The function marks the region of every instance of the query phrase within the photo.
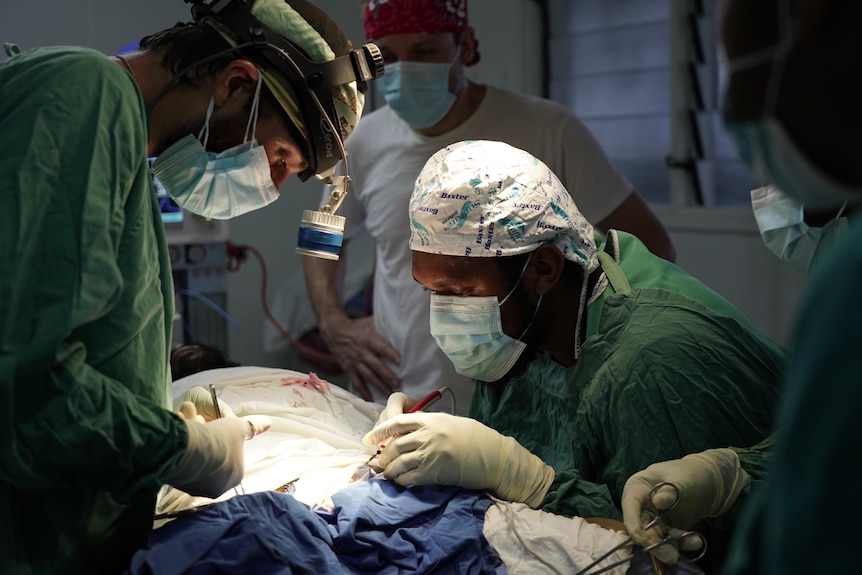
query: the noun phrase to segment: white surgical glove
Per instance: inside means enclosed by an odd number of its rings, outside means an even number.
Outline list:
[[[253,415],[244,418],[230,417],[217,419],[205,424],[199,423],[193,419],[185,418],[188,434],[188,445],[186,451],[168,478],[167,483],[182,491],[193,495],[215,498],[241,482],[244,472],[243,450],[244,441],[266,431],[271,425],[271,419],[264,415]]]
[[[503,500],[525,503],[534,509],[540,506],[552,483],[555,475],[553,469],[510,437],[505,436],[473,419],[446,414],[417,412],[413,414],[398,415],[371,430],[363,439],[367,446],[375,447],[391,436],[396,436],[376,459],[384,471],[384,476],[402,485],[453,485],[475,490],[487,490]]]
[[[730,449],[711,449],[675,460],[656,463],[630,477],[624,487],[621,504],[625,527],[636,544],[646,547],[661,541],[661,535],[653,530],[646,532],[643,528],[644,521],[651,519],[653,507],[649,497],[650,490],[659,483],[666,482],[674,484],[679,490],[679,503],[666,517],[671,527],[686,530],[705,518],[721,516],[730,509],[742,491],[750,486],[751,478],[741,467],[738,455]],[[666,564],[677,563],[680,555],[672,545],[662,545],[650,551],[656,558]],[[659,508],[668,508],[672,501],[673,489],[661,489],[655,494],[654,501]]]
[[[375,424],[375,428],[393,417],[404,413],[417,403],[417,400],[401,392],[396,392],[389,395],[386,406],[380,413]]]
[[[194,386],[187,392],[174,400],[174,410],[178,411],[182,403],[188,401],[194,404],[198,415],[202,416],[205,421],[211,421],[218,418],[216,412],[212,399],[211,393],[206,389],[200,386]],[[227,403],[218,398],[218,404],[222,417],[235,417],[235,413]]]
[[[207,422],[202,416],[198,414],[195,405],[189,401],[183,401],[178,407],[177,414],[184,419],[195,421],[202,424]],[[176,402],[174,407],[177,408]]]

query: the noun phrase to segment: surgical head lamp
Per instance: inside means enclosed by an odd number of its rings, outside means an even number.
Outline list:
[[[298,174],[300,181],[305,182],[313,175],[332,187],[330,195],[319,211],[304,210],[298,236],[296,252],[337,261],[342,244],[345,217],[334,215],[347,193],[349,178],[346,155],[341,136],[340,125],[332,97],[332,88],[355,81],[360,92],[367,91],[367,81],[383,76],[384,67],[380,49],[372,42],[330,61],[318,62],[310,60],[303,50],[259,21],[251,12],[250,5],[253,0],[184,0],[193,5],[191,11],[195,22],[201,25],[211,18],[231,31],[237,41],[236,51],[269,66],[284,77],[293,88],[308,137],[305,148],[307,152],[308,168]],[[343,163],[341,176],[334,175],[338,162]]]

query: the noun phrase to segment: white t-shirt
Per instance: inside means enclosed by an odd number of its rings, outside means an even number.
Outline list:
[[[444,146],[463,140],[491,140],[502,141],[529,152],[544,162],[556,173],[590,223],[599,222],[612,213],[633,191],[632,185],[611,164],[606,155],[587,128],[565,106],[549,100],[518,94],[488,86],[486,95],[475,113],[459,127],[442,136],[428,137],[416,133],[387,106],[366,114],[346,142],[351,183],[348,194],[337,213],[347,218],[345,236],[349,238],[364,226],[376,242],[376,257],[373,298],[375,325],[381,336],[401,353],[401,365],[395,369],[403,383],[402,391],[417,399],[446,384],[456,393],[458,413],[466,414],[472,389],[472,380],[457,373],[430,333],[430,295],[412,278],[412,258],[408,244],[410,233],[408,206],[415,181],[428,158]],[[436,409],[449,409],[448,397]]]

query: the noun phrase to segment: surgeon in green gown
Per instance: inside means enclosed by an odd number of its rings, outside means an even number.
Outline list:
[[[862,201],[862,141],[862,113],[855,83],[861,65],[859,23],[862,18],[862,3],[840,0],[728,0],[720,13],[721,46],[726,58],[727,81],[723,102],[724,124],[742,161],[759,180],[778,188],[798,206],[804,206],[805,221],[816,220],[819,249],[800,250],[790,261],[811,274],[795,315],[791,355],[774,436],[761,447],[759,461],[741,454],[735,471],[750,474],[756,487],[742,496],[726,488],[725,473],[715,473],[715,460],[736,447],[706,451],[694,465],[689,457],[657,463],[631,477],[623,496],[627,524],[639,517],[645,493],[658,481],[684,482],[688,490],[679,505],[690,519],[706,517],[713,513],[712,501],[737,499],[732,508],[743,508],[722,575],[810,573],[855,573],[859,571],[858,543],[862,530],[860,523],[862,460],[860,452],[862,389],[859,344],[862,339],[862,316],[857,279],[862,278],[862,230],[857,217]],[[785,219],[772,219],[770,227],[785,233],[785,242],[775,254],[783,258],[808,240],[800,212],[785,211]],[[825,240],[829,227],[843,227],[841,215],[852,214],[846,229]],[[635,533],[638,543],[649,544],[655,535]],[[667,555],[667,549],[660,545],[652,553]]]
[[[216,496],[239,482],[243,474],[242,445],[260,421],[226,418],[204,423],[202,418],[184,419],[174,413],[168,359],[174,303],[170,262],[148,158],[159,156],[153,167],[170,195],[187,209],[203,216],[227,218],[258,208],[278,197],[278,188],[291,174],[317,174],[291,83],[275,68],[262,66],[254,49],[235,54],[229,29],[214,19],[175,27],[142,40],[141,49],[115,58],[79,47],[46,47],[24,51],[7,44],[7,58],[0,66],[0,362],[0,573],[120,573],[151,528],[157,493],[166,482],[195,495]],[[343,33],[323,12],[304,1],[256,0],[252,14],[317,61],[332,60],[351,49]],[[358,120],[363,102],[355,81],[332,87],[333,117],[345,137]],[[321,123],[323,112],[315,109],[310,117]],[[227,161],[213,161],[214,153],[224,153]]]
[[[556,176],[537,158],[501,142],[469,141],[447,146],[429,159],[417,180],[410,203],[414,278],[431,292],[431,333],[459,372],[476,379],[468,418],[428,413],[402,414],[415,400],[394,393],[376,428],[365,439],[371,446],[392,435],[396,437],[377,459],[386,476],[402,484],[452,483],[560,514],[621,518],[619,507],[624,482],[630,475],[653,462],[715,447],[756,445],[771,432],[787,351],[760,333],[739,310],[707,286],[673,264],[651,254],[635,236],[612,229],[604,239],[596,235]],[[700,525],[716,555],[729,534],[728,524]]]

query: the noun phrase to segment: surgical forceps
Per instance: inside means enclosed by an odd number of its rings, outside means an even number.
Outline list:
[[[670,545],[676,547],[679,553],[680,561],[689,563],[697,561],[703,557],[707,548],[706,538],[701,533],[694,531],[677,531],[671,534],[671,528],[667,521],[667,515],[680,503],[680,489],[673,483],[663,482],[657,484],[650,490],[648,495],[650,504],[656,515],[653,519],[644,525],[644,530],[648,531],[653,528],[658,528],[662,536],[661,540],[632,553],[629,557],[618,560],[595,571],[589,571],[621,548],[634,545],[633,539],[629,537],[611,549],[580,571],[575,575],[597,575],[632,560],[638,554],[647,552],[661,545]],[[674,495],[669,505],[660,507],[656,502],[656,497],[661,489],[671,489]],[[696,542],[698,538],[701,543],[694,555],[685,546],[685,541]]]

